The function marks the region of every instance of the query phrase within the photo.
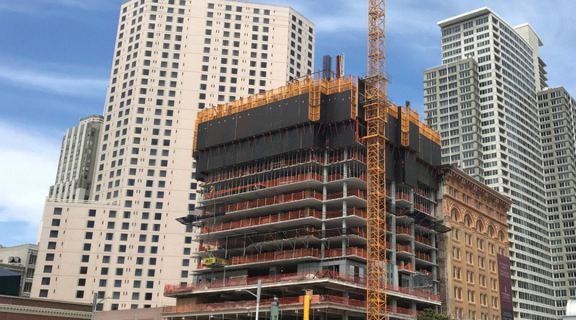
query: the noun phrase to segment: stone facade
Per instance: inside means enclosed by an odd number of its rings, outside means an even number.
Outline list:
[[[501,315],[498,276],[497,255],[509,257],[506,213],[512,201],[453,166],[445,165],[442,170],[443,176],[438,205],[438,215],[452,231],[442,235],[439,239],[440,288],[443,305],[443,312],[456,319],[500,320]]]
[[[0,319],[19,320],[74,320],[91,319],[92,306],[88,304],[71,303],[51,300],[4,296],[0,295]]]

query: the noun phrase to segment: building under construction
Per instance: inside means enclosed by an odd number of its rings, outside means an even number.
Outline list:
[[[363,103],[363,84],[350,76],[331,80],[309,79],[200,112],[197,120],[194,146],[198,179],[204,182],[200,213],[187,218],[198,230],[199,249],[195,254],[198,264],[193,283],[166,286],[165,295],[177,298],[177,306],[164,308],[167,319],[251,319],[256,311],[256,300],[248,291],[256,291],[257,283],[261,280],[260,318],[270,318],[270,302],[277,296],[281,319],[297,319],[303,316],[305,290],[310,296],[309,316],[313,319],[364,319],[366,315],[367,212],[366,149],[364,137],[366,133]],[[437,308],[441,305],[438,285],[437,234],[446,231],[434,212],[440,161],[440,136],[420,122],[417,113],[405,107],[388,107],[386,128],[387,274],[388,319],[412,319],[425,308]]]

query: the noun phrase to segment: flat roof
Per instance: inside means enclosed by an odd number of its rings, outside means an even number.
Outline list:
[[[438,26],[442,27],[441,28],[464,21],[490,13],[495,14],[493,15],[499,16],[493,11],[487,7],[483,7],[478,9],[461,14],[438,22]],[[503,19],[499,17],[502,21]]]
[[[540,38],[530,24],[526,23],[521,24],[515,27],[511,26],[508,22],[491,9],[485,6],[450,18],[443,20],[438,22],[438,26],[442,28],[478,17],[488,14],[492,14],[498,18],[501,22],[505,24],[512,29],[518,34],[517,28],[529,27],[536,36],[541,47],[543,44]],[[530,46],[529,42],[521,36],[519,35],[522,40],[529,46]]]

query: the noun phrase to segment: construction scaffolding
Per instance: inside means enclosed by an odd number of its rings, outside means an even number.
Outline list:
[[[314,78],[310,77],[306,78],[301,81],[291,83],[285,86],[247,97],[236,100],[232,102],[205,109],[199,112],[195,124],[195,132],[194,137],[193,150],[197,150],[197,144],[198,128],[199,124],[205,122],[252,109],[297,96],[309,93],[309,121],[318,121],[320,118],[320,99],[322,94],[327,95],[351,90],[351,116],[354,120],[358,113],[358,98],[357,79],[352,76],[345,77],[332,79]]]

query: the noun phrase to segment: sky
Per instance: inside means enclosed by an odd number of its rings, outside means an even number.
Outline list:
[[[0,244],[7,246],[25,243],[35,243],[44,204],[50,185],[54,182],[62,137],[67,128],[77,125],[80,118],[90,115],[102,114],[111,66],[121,0],[0,0]],[[576,20],[572,17],[576,9],[576,1],[570,0],[482,0],[397,0],[387,2],[386,43],[386,67],[390,83],[388,91],[389,98],[398,105],[409,99],[422,116],[423,85],[423,71],[441,64],[439,21],[486,5],[513,26],[529,22],[542,40],[541,56],[548,65],[548,84],[552,87],[563,86],[576,96],[576,61],[574,57],[576,38]],[[366,76],[367,20],[367,0],[258,0],[263,3],[289,5],[311,20],[316,26],[316,58],[315,69],[321,69],[323,55],[345,54],[345,73],[360,76]]]

